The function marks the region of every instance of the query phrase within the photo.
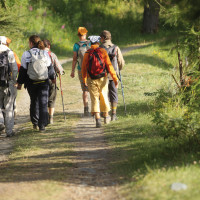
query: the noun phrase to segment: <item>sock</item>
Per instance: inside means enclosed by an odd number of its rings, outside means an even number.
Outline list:
[[[117,102],[113,102],[111,103],[112,111],[112,115],[116,114],[117,104]]]

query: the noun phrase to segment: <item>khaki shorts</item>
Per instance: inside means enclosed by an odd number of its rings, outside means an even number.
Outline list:
[[[88,77],[87,82],[88,86],[91,100],[91,112],[109,112],[110,110],[110,104],[108,98],[108,80],[107,76],[99,79],[94,79],[96,80],[89,78]]]
[[[83,84],[83,82],[81,70],[78,70],[78,74],[80,83],[81,84],[81,88],[83,92],[88,91],[88,87]]]

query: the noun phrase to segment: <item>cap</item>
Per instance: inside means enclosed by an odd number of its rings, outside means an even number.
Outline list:
[[[86,35],[88,31],[87,30],[85,27],[79,27],[78,30],[78,34],[82,35]]]
[[[111,40],[111,33],[109,31],[106,30],[102,31],[103,32],[99,35],[102,37],[106,40]]]
[[[7,44],[9,44],[13,41],[11,39],[7,37],[7,41],[6,39]]]
[[[0,43],[3,44],[7,44],[7,38],[4,36],[0,36]]]
[[[11,39],[8,38],[4,36],[0,36],[0,43],[4,44],[7,45],[5,44],[10,44],[11,43]]]

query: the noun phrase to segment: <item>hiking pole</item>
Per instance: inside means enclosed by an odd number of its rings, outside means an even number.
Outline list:
[[[61,91],[62,104],[63,108],[64,120],[66,120],[65,110],[64,109],[64,105],[63,92],[61,82],[61,76],[59,72],[60,87]]]
[[[126,106],[125,101],[124,92],[123,88],[124,88],[122,81],[122,77],[119,69],[119,74],[118,78],[121,84],[122,96],[123,96],[124,110],[126,116]]]

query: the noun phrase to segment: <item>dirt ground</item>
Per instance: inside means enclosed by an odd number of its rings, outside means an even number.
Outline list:
[[[84,117],[82,116],[74,128],[75,136],[72,140],[73,148],[74,155],[71,161],[74,164],[70,171],[71,171],[66,184],[65,185],[65,191],[60,199],[66,199],[66,195],[68,200],[114,200],[121,199],[118,194],[118,184],[108,168],[108,162],[112,155],[109,147],[105,139],[104,135],[103,128],[99,129],[95,128],[95,122],[92,117]],[[29,108],[30,102],[28,94],[26,90],[23,89],[17,93],[19,93],[17,100],[17,108],[18,112],[15,126],[16,134],[23,128],[23,123],[29,122]],[[12,138],[6,138],[4,133],[0,138],[0,162],[5,162],[8,160],[8,156],[12,151],[12,145],[13,141]],[[81,114],[79,107],[75,110],[69,111]],[[6,183],[0,185],[2,188],[6,189]],[[67,60],[63,60],[62,63],[69,61]]]

